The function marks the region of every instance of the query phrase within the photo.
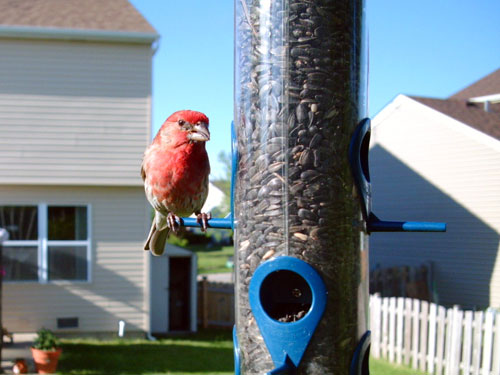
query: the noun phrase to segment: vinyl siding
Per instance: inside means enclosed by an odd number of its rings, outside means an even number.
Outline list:
[[[432,261],[435,268],[435,280],[440,302],[448,305],[460,304],[468,308],[500,307],[500,260],[498,256],[500,237],[500,142],[432,109],[403,96],[399,96],[373,120],[373,138],[370,153],[370,169],[373,193],[373,212],[383,220],[440,221],[447,222],[447,233],[373,233],[370,240],[371,266],[419,265],[426,261]]]
[[[151,67],[152,51],[149,45],[56,41],[38,41],[0,39],[0,143],[0,184],[67,184],[90,185],[141,185],[139,173],[142,155],[149,139],[151,103]]]
[[[147,331],[149,327],[148,263],[147,258],[148,254],[142,250],[143,242],[148,229],[150,218],[150,210],[142,188],[137,187],[31,186],[0,186],[0,204],[37,204],[41,202],[49,204],[88,204],[91,208],[92,257],[90,282],[62,282],[42,284],[36,283],[3,283],[3,325],[13,332],[32,332],[43,326],[58,331],[56,327],[56,318],[79,317],[79,328],[68,331],[117,331],[119,319],[127,323],[127,331]]]

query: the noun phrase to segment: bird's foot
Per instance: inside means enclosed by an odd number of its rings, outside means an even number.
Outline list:
[[[179,230],[180,226],[179,224],[181,221],[180,217],[176,216],[174,213],[170,212],[169,212],[167,216],[167,225],[172,232],[176,234]]]
[[[197,221],[201,226],[201,230],[205,233],[208,227],[208,219],[209,221],[212,217],[211,213],[199,213],[195,216],[197,217]]]

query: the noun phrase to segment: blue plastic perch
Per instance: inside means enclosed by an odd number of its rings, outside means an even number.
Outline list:
[[[214,218],[210,219],[207,223],[209,228],[228,229],[232,229],[232,220],[231,215],[226,216],[228,217],[222,218]],[[201,225],[197,222],[196,218],[192,218],[181,218],[182,222],[176,221],[179,225],[187,227],[197,227],[201,228]]]
[[[397,221],[383,221],[379,219],[371,212],[369,219],[367,223],[367,228],[369,232],[446,232],[446,223],[438,222],[417,222],[405,221],[401,222]]]

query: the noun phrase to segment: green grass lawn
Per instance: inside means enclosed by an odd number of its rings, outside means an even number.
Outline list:
[[[72,375],[122,374],[126,375],[131,374],[208,375],[234,375],[233,354],[233,346],[230,330],[207,330],[196,334],[151,341],[136,339],[129,339],[104,341],[89,339],[63,339],[63,353],[59,361],[58,373]],[[370,362],[371,375],[413,375],[421,373],[405,367],[393,365],[381,360],[376,360],[372,358]]]
[[[187,336],[150,341],[144,340],[122,340],[102,341],[89,339],[69,340],[63,340],[63,351],[58,368],[58,373],[75,375],[118,374],[136,374],[205,375],[212,374],[225,375],[234,374],[233,355],[233,348],[230,331],[210,331]]]
[[[195,251],[198,257],[198,274],[215,273],[220,273],[231,272],[231,268],[227,268],[226,264],[229,256],[234,256],[234,247],[232,246],[215,247],[215,248],[208,249],[203,245],[195,245],[187,247],[191,250]]]
[[[424,372],[417,371],[405,366],[401,366],[390,363],[384,360],[370,358],[370,374],[373,375],[424,375]]]

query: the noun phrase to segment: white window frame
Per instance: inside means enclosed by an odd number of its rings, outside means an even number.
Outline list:
[[[91,222],[92,213],[90,204],[80,204],[79,203],[62,203],[52,204],[42,203],[34,204],[26,203],[18,204],[6,203],[1,205],[16,206],[36,206],[38,211],[38,240],[20,240],[12,241],[8,240],[3,243],[3,247],[17,247],[28,246],[37,247],[38,257],[38,280],[4,280],[5,283],[26,283],[57,284],[90,283],[91,279],[92,271],[91,267],[92,263],[92,252],[91,248],[92,240],[92,231]],[[55,207],[59,206],[64,207],[86,207],[87,211],[87,240],[63,240],[48,240],[48,206]],[[48,267],[48,250],[49,246],[57,247],[68,246],[86,246],[87,275],[85,280],[49,280]]]

